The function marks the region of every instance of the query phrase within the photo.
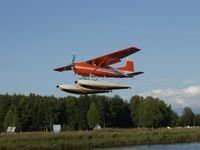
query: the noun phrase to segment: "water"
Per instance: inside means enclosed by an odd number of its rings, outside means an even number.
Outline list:
[[[200,150],[200,143],[189,143],[185,144],[185,143],[183,144],[174,144],[158,145],[148,145],[142,146],[126,147],[112,148],[96,149],[97,150]]]

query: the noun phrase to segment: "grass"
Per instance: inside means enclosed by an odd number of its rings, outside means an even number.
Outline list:
[[[153,129],[140,128],[138,129],[104,129],[97,131],[74,131],[62,132],[57,134],[44,132],[14,133],[16,134],[0,134],[0,149],[10,150],[14,149],[31,150],[38,150],[42,149],[43,150],[47,149],[49,150],[54,149],[58,150],[71,149],[83,149],[98,148],[109,147],[126,146],[130,146],[148,144],[160,144],[177,143],[196,142],[200,141],[200,128],[182,128],[176,129],[178,128],[166,129],[167,128]]]

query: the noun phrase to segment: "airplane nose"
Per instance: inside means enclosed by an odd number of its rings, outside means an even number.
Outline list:
[[[59,88],[59,85],[55,86],[58,88]]]

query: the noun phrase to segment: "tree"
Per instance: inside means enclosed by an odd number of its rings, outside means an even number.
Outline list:
[[[10,106],[12,102],[11,101],[12,96],[11,96],[7,94],[5,95],[0,95],[0,132],[3,131],[4,131],[4,119],[7,113],[8,109]]]
[[[185,107],[183,111],[182,116],[180,118],[180,125],[185,126],[193,126],[193,123],[195,115],[194,114],[190,107]]]
[[[48,99],[44,102],[46,103],[44,107],[45,107],[44,112],[45,116],[44,120],[45,122],[44,126],[45,124],[45,128],[47,131],[47,129],[51,131],[52,131],[52,127],[54,123],[58,123],[58,112],[56,112],[56,109],[58,102],[57,103],[52,95],[51,97],[47,98]]]
[[[56,110],[58,114],[57,123],[61,124],[62,126],[63,127],[68,124],[68,120],[67,107],[67,98],[60,98],[58,102],[58,106]]]
[[[117,95],[116,95],[113,97],[109,98],[110,110],[111,114],[110,115],[110,127],[122,127],[126,128],[124,127],[129,127],[131,126],[131,122],[130,113],[129,104],[124,102],[122,98]]]
[[[142,101],[140,109],[140,116],[139,118],[140,126],[145,127],[157,127],[160,120],[161,116],[159,112],[159,110],[154,99],[152,98],[154,97],[148,97],[143,101]]]
[[[27,96],[23,95],[7,95],[0,95],[0,133],[8,126],[12,125],[17,127],[17,131],[39,131],[50,130],[53,124],[61,124],[63,129],[76,130],[86,130],[95,126],[97,123],[105,127],[116,127],[120,128],[137,127],[157,127],[176,126],[179,118],[177,114],[173,111],[169,105],[165,104],[165,102],[157,98],[149,97],[144,98],[139,96],[133,96],[130,101],[130,103],[125,101],[120,97],[116,95],[112,97],[103,96],[95,95],[88,96],[88,95],[78,97],[78,98],[70,96],[62,98],[57,98],[53,96],[41,96],[33,94]],[[200,125],[200,115],[195,115],[190,108],[184,108],[183,114],[180,118],[180,122],[182,126],[189,125]],[[95,121],[95,124],[90,122]]]
[[[131,116],[130,113],[131,115],[130,108],[130,104],[129,103],[125,101],[121,106],[121,112],[119,117],[121,121],[119,123],[119,127],[122,128],[128,128],[132,126]]]
[[[164,127],[169,125],[170,123],[170,111],[172,111],[170,107],[165,104],[164,102],[157,98],[150,97],[146,97],[142,102],[140,106],[140,110],[139,111],[140,115],[139,118],[139,122],[140,126],[145,127]]]
[[[133,126],[134,127],[138,127],[139,125],[139,119],[140,115],[139,117],[140,113],[139,113],[141,102],[142,102],[144,98],[139,96],[133,96],[130,101],[130,108],[131,114],[131,118]]]
[[[195,116],[194,120],[193,125],[198,126],[200,126],[200,114],[199,114],[195,115]]]
[[[67,109],[68,123],[67,125],[70,130],[78,130],[78,126],[79,122],[78,124],[79,118],[78,120],[79,116],[79,113],[77,99],[74,97],[68,97],[67,99],[66,106],[67,104]]]
[[[87,122],[90,128],[94,128],[97,124],[100,124],[100,114],[98,109],[97,108],[95,103],[91,103],[91,104],[88,111],[87,116]]]
[[[94,95],[92,96],[91,97],[91,103],[94,102],[95,102],[96,105],[99,111],[100,115],[100,121],[99,125],[101,125],[103,127],[109,127],[110,123],[110,112],[109,101],[107,97],[103,96],[100,96]]]
[[[16,116],[15,112],[10,109],[9,109],[5,117],[4,122],[4,129],[7,129],[8,126],[16,126]]]
[[[16,119],[17,127],[19,131],[30,131],[30,124],[32,124],[31,117],[32,117],[34,113],[31,110],[32,104],[31,100],[27,97],[24,96],[20,101],[18,106],[16,108]]]
[[[90,104],[90,97],[86,95],[82,96],[81,95],[78,99],[78,103],[79,115],[78,120],[79,118],[78,124],[79,122],[79,129],[84,130],[88,129],[87,118],[87,114]]]
[[[178,117],[177,113],[172,110],[170,112],[169,126],[173,127],[178,125],[179,115]],[[169,108],[171,109],[171,107]]]

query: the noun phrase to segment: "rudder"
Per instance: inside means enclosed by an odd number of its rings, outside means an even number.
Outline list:
[[[126,62],[125,66],[124,67],[116,68],[119,70],[125,71],[134,72],[134,62],[132,60],[128,59]]]

